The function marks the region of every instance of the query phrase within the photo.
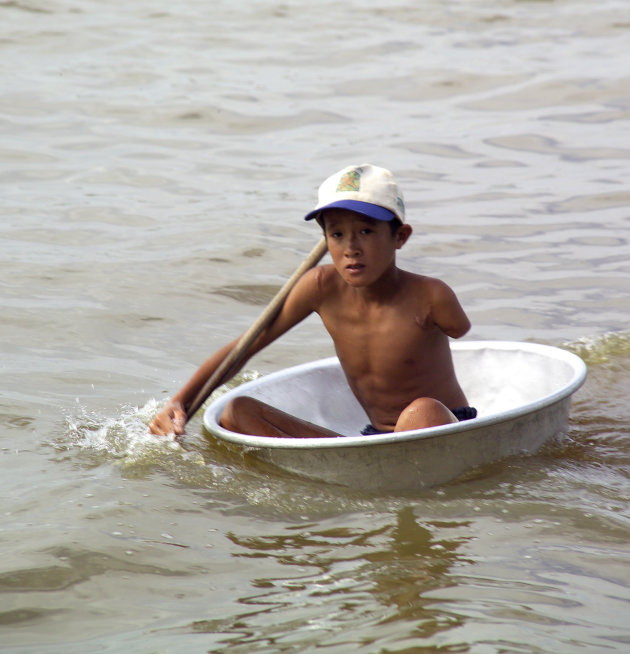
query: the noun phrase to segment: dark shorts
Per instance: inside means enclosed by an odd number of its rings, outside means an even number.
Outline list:
[[[477,410],[473,407],[464,406],[450,410],[460,422],[476,418],[477,416]],[[379,430],[369,423],[361,432],[362,435],[376,435],[386,433],[392,433]]]

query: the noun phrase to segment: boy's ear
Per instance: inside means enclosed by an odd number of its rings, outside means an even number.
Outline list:
[[[410,224],[404,223],[399,228],[395,236],[396,244],[396,248],[399,249],[404,245],[411,235],[413,230]]]

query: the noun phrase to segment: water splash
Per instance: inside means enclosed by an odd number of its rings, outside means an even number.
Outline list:
[[[81,407],[72,415],[66,416],[64,434],[51,444],[59,452],[64,452],[90,466],[115,464],[126,478],[144,478],[163,471],[172,479],[191,487],[205,487],[216,484],[218,480],[230,475],[229,470],[207,463],[202,453],[177,440],[174,435],[157,437],[149,432],[148,425],[163,404],[152,398],[142,407],[129,406],[122,408],[118,416],[104,416]]]
[[[79,407],[75,414],[66,416],[66,426],[63,437],[54,444],[59,448],[75,447],[85,451],[104,455],[109,458],[128,460],[141,457],[148,451],[173,452],[186,452],[183,442],[177,439],[174,434],[158,437],[150,433],[148,427],[150,423],[164,405],[165,401],[150,399],[143,407],[124,406],[117,417],[105,416],[89,411],[84,407]],[[258,371],[245,371],[234,377],[229,383],[218,388],[208,399],[206,404],[218,398],[232,388],[261,376]]]
[[[225,482],[232,474],[231,467],[223,462],[217,464],[213,462],[215,452],[208,449],[208,443],[197,432],[197,417],[188,424],[186,437],[177,439],[174,434],[159,437],[151,434],[148,427],[151,421],[164,405],[164,401],[151,399],[143,406],[123,406],[116,416],[104,415],[80,406],[71,414],[66,416],[62,434],[50,444],[59,453],[71,452],[74,457],[78,450],[82,463],[94,466],[115,463],[126,477],[145,477],[161,470],[179,482],[191,486],[207,486]],[[232,388],[260,376],[258,371],[244,371],[227,384],[220,387],[208,398],[207,403],[219,397]]]
[[[68,445],[88,451],[105,455],[109,458],[119,459],[137,456],[148,448],[152,449],[156,447],[162,450],[180,450],[181,446],[173,435],[157,438],[148,431],[148,424],[161,406],[153,398],[142,407],[124,407],[118,417],[105,417],[80,407],[77,415],[67,416],[65,433]]]
[[[630,331],[621,331],[619,332],[609,332],[602,335],[591,337],[584,337],[572,342],[562,345],[567,349],[581,357],[587,365],[591,365],[604,364],[617,359],[630,357]]]

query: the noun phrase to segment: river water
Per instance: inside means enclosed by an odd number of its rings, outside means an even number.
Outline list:
[[[1,0],[0,5],[0,363],[2,374],[0,438],[0,648],[1,652],[74,653],[430,652],[611,653],[630,649],[630,422],[630,245],[630,14],[627,0],[348,2],[152,0]],[[148,437],[145,423],[206,356],[247,327],[319,238],[316,226],[302,222],[322,179],[347,164],[366,161],[393,169],[404,191],[414,235],[398,256],[401,267],[442,278],[454,288],[474,325],[467,338],[533,341],[557,345],[582,355],[589,368],[588,382],[574,397],[568,437],[538,454],[495,463],[439,488],[381,497],[297,478],[238,455],[205,435],[196,416],[182,444]],[[246,377],[332,354],[327,337],[316,319],[309,320],[247,364]]]

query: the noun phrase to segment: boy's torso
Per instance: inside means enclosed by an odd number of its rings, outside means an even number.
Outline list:
[[[387,296],[370,300],[343,283],[332,269],[322,270],[321,294],[318,312],[335,345],[336,351],[351,388],[373,424],[380,428],[393,428],[402,410],[417,397],[432,397],[441,401],[449,408],[466,404],[466,399],[455,377],[448,338],[432,320],[428,289],[431,279],[401,271],[400,284]]]

